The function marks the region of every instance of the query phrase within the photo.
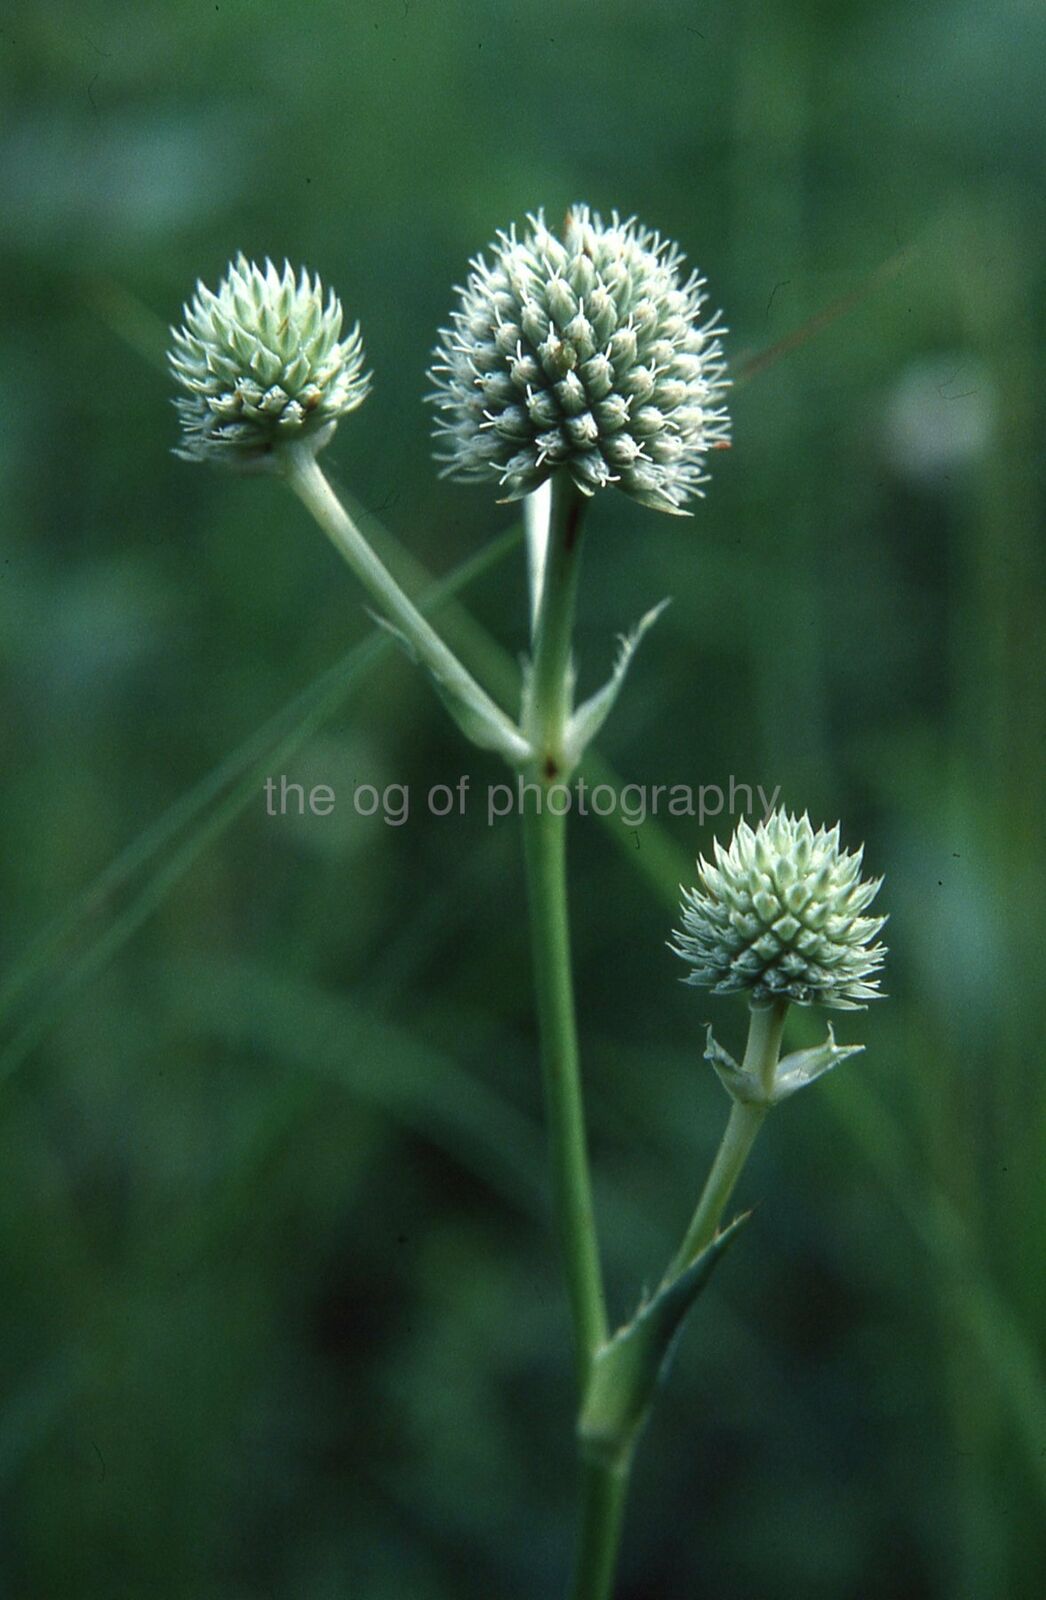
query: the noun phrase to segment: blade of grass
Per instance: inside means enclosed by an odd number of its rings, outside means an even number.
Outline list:
[[[238,962],[191,962],[166,968],[167,993],[174,1012],[223,1043],[266,1052],[276,1060],[337,1083],[423,1138],[438,1145],[524,1214],[544,1217],[544,1149],[541,1128],[500,1093],[408,1029],[369,1013],[351,999],[265,968]]]
[[[856,308],[873,293],[894,279],[913,258],[913,251],[902,249],[888,258],[852,290],[838,297],[797,327],[769,346],[741,360],[734,384],[735,389],[743,386],[793,352]]]
[[[928,1252],[947,1268],[953,1300],[986,1364],[996,1377],[1001,1391],[1010,1399],[1011,1422],[1025,1447],[1032,1470],[1046,1500],[1046,1400],[1034,1344],[1027,1338],[1020,1321],[997,1292],[977,1256],[964,1223],[941,1189],[932,1183],[913,1187],[912,1174],[917,1168],[886,1108],[857,1074],[846,1086],[846,1110],[838,1085],[829,1085],[826,1102],[860,1144],[912,1230]]]
[[[293,700],[141,834],[32,944],[7,978],[0,1002],[1,1021],[36,978],[50,966],[90,917],[187,828],[195,829],[146,883],[117,919],[47,986],[47,992],[0,1055],[0,1082],[4,1081],[34,1049],[82,987],[99,973],[148,919],[203,852],[248,807],[268,769],[294,754],[343,704],[351,690],[394,646],[386,632],[377,630]],[[521,529],[517,526],[494,540],[440,583],[430,583],[421,608],[431,612],[502,559],[521,542]],[[228,790],[209,817],[205,813]]]

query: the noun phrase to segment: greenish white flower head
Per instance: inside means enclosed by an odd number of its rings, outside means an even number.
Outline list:
[[[184,326],[172,330],[173,342],[168,358],[175,379],[186,393],[176,399],[183,435],[181,458],[223,463],[246,471],[277,465],[279,446],[307,440],[315,452],[328,442],[340,418],[357,408],[369,392],[370,377],[363,373],[363,350],[358,324],[342,340],[343,310],[333,291],[325,298],[319,277],[302,268],[298,278],[287,261],[281,272],[267,259],[263,269],[239,253],[214,292],[198,281],[194,297],[184,308]]]
[[[877,986],[886,946],[873,942],[887,919],[863,914],[879,890],[882,879],[861,881],[863,848],[851,853],[840,848],[839,826],[815,832],[806,814],[799,818],[780,809],[754,830],[742,819],[727,850],[715,842],[715,864],[698,860],[698,886],[685,890],[681,908],[682,930],[675,932],[673,950],[693,968],[685,981],[723,993],[747,991],[756,1005],[780,1000],[850,1010],[880,996]]]
[[[520,238],[513,227],[491,245],[491,261],[476,257],[449,328],[442,329],[431,374],[445,474],[465,479],[495,480],[510,500],[526,495],[562,468],[585,494],[615,483],[644,505],[678,514],[706,480],[705,454],[729,444],[729,420],[721,401],[726,385],[717,316],[705,317],[704,281],[695,274],[684,276],[679,248],[633,220],[604,223],[599,215],[580,205],[571,209],[558,239],[538,213]]]

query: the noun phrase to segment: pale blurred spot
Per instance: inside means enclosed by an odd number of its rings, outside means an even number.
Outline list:
[[[902,476],[933,483],[979,458],[986,451],[994,431],[997,408],[995,388],[987,366],[969,353],[957,352],[910,363],[886,400],[884,423],[884,445],[891,464]]]

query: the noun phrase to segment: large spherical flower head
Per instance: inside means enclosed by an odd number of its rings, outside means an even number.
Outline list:
[[[325,300],[319,276],[311,277],[303,267],[298,279],[288,262],[280,272],[268,259],[262,269],[239,254],[214,293],[199,281],[193,300],[184,307],[185,326],[172,330],[173,345],[168,357],[175,379],[187,393],[175,399],[183,432],[183,447],[175,453],[186,459],[214,461],[247,470],[276,465],[279,445],[305,440],[317,451],[330,439],[338,420],[361,404],[369,389],[358,325],[342,340],[343,311],[332,291]]]
[[[715,843],[715,865],[699,860],[699,885],[685,891],[681,909],[683,929],[675,933],[674,951],[693,967],[686,981],[723,993],[747,990],[756,1004],[778,999],[854,1010],[878,996],[878,973],[885,956],[885,946],[872,943],[887,919],[863,915],[883,880],[861,881],[862,849],[852,854],[840,848],[838,827],[814,831],[809,819],[778,811],[754,830],[742,820],[727,850]]]
[[[431,374],[446,473],[463,478],[494,478],[512,500],[529,493],[560,468],[586,493],[615,483],[646,506],[677,513],[705,480],[705,453],[729,442],[729,422],[720,401],[726,385],[716,317],[702,319],[703,279],[682,275],[678,248],[631,220],[606,224],[584,205],[570,210],[560,239],[533,215],[525,234],[499,233],[489,262],[476,258],[449,328],[442,330]]]

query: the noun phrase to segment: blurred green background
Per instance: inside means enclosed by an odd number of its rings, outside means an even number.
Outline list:
[[[315,266],[362,322],[376,387],[325,458],[381,540],[443,575],[514,525],[490,493],[436,481],[430,459],[423,369],[469,255],[529,208],[620,207],[680,240],[729,323],[735,438],[692,522],[662,518],[608,494],[591,511],[579,627],[583,688],[604,674],[617,632],[666,594],[675,601],[645,645],[601,747],[624,781],[763,785],[859,842],[887,881],[890,1000],[838,1029],[868,1053],[775,1117],[742,1183],[757,1218],[697,1309],[639,1459],[621,1569],[620,1600],[1028,1598],[1040,1592],[1046,1447],[1040,1368],[1044,1319],[1041,678],[1043,12],[1033,1],[919,3],[395,0],[290,4],[62,0],[13,9],[0,31],[0,427],[3,816],[0,1012],[0,1596],[4,1600],[519,1599],[561,1594],[573,1540],[568,1327],[548,1226],[517,828],[425,813],[424,791],[468,772],[479,795],[501,772],[469,754],[407,662],[369,648],[320,695],[308,687],[371,633],[360,590],[298,506],[272,481],[229,478],[176,461],[163,338],[198,275],[212,283],[236,248]],[[700,1058],[706,1019],[736,1049],[742,1010],[684,989],[666,949],[678,877],[728,822],[675,820],[660,831],[576,823],[572,872],[581,1025],[611,1303],[622,1318],[675,1246],[725,1118],[725,1098]],[[504,655],[448,611],[444,624],[476,668],[501,685],[527,640],[522,556],[509,549],[463,595]],[[262,780],[279,774],[338,793],[328,818],[266,817]],[[414,811],[402,828],[354,814],[353,784],[410,784]],[[791,1039],[813,1041],[822,1019],[797,1017]]]

